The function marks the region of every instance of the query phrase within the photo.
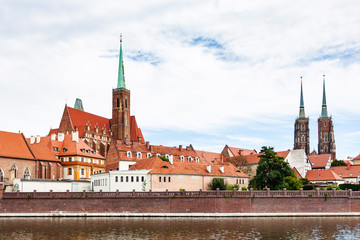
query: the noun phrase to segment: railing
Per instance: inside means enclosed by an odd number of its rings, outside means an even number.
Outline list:
[[[118,191],[114,192],[85,192],[87,191],[80,192],[52,192],[54,191],[46,192],[39,192],[35,191],[31,192],[4,192],[0,191],[0,199],[41,199],[66,198],[70,199],[93,198],[183,198],[206,197],[210,198],[213,197],[221,198],[226,197],[237,197],[242,198],[246,197],[257,198],[264,198],[269,197],[282,198],[286,197],[291,198],[303,197],[326,198],[332,197],[335,198],[360,198],[360,192],[354,192],[351,190],[322,190],[318,189],[314,190],[285,190],[287,189],[279,190],[255,190],[251,189],[247,191],[239,191],[235,190],[231,191],[222,191],[218,190],[212,191],[202,191],[204,190],[196,191],[168,191],[154,192],[150,191],[142,192],[138,192],[134,191],[130,192],[122,192]]]

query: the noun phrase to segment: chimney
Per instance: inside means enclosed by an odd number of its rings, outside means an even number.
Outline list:
[[[173,155],[169,155],[169,161],[172,166],[173,164]]]
[[[150,144],[148,140],[146,143],[146,148],[150,150]]]
[[[36,142],[37,144],[40,143],[41,137],[40,139],[40,135],[37,135],[36,138]]]
[[[59,142],[63,142],[64,140],[64,139],[65,134],[64,133],[60,133],[59,131],[58,136],[58,140]]]
[[[210,174],[211,172],[211,165],[207,165],[207,170]]]
[[[35,142],[35,136],[31,136],[30,139],[30,144],[34,144]]]
[[[51,140],[56,140],[56,134],[54,132],[51,136]]]
[[[224,174],[224,166],[220,166],[220,172]]]
[[[183,149],[182,145],[179,145],[179,151],[182,151]]]
[[[153,145],[150,145],[150,152],[153,153],[154,152],[154,148]]]
[[[77,142],[78,144],[79,140],[79,132],[77,131],[73,131],[72,134],[72,140],[73,142]]]

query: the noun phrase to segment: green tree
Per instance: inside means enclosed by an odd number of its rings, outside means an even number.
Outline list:
[[[219,190],[226,190],[227,186],[227,184],[225,183],[223,178],[213,178],[211,182],[209,184],[209,188],[212,190],[217,190],[215,189],[219,188]]]
[[[293,171],[288,163],[284,161],[283,157],[277,156],[277,153],[273,151],[273,148],[264,146],[260,152],[260,158],[256,172],[256,176],[250,181],[249,187],[260,190],[265,188],[276,189],[281,189],[284,185],[284,177],[295,177]],[[285,180],[288,181],[289,179]]]
[[[346,166],[347,164],[342,160],[337,160],[335,159],[331,164],[331,166]]]
[[[281,187],[290,190],[298,190],[303,187],[302,181],[296,177],[292,176],[286,176],[288,177],[284,177],[283,182]]]

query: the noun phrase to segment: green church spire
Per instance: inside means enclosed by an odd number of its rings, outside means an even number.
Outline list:
[[[302,80],[302,76],[301,79],[301,92],[300,101],[300,105],[299,118],[305,118],[305,113],[304,106],[303,95]]]
[[[322,109],[321,118],[328,118],[327,107],[326,101],[325,86],[325,75],[323,75],[323,94]]]
[[[122,35],[120,35],[120,44],[119,61],[118,77],[118,81],[117,88],[126,88],[125,84],[124,69],[123,62],[122,45]]]

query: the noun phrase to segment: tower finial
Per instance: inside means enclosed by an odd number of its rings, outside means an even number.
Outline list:
[[[120,45],[119,58],[119,62],[118,77],[118,81],[117,88],[126,88],[125,84],[124,69],[123,62],[122,45],[122,35],[120,32]]]
[[[323,75],[323,94],[322,107],[322,111],[321,116],[322,118],[326,118],[328,117],[327,108],[326,100],[325,85],[325,75]]]
[[[299,118],[305,118],[305,113],[304,106],[303,95],[302,80],[302,75],[301,78],[301,90],[300,101],[300,105]]]

